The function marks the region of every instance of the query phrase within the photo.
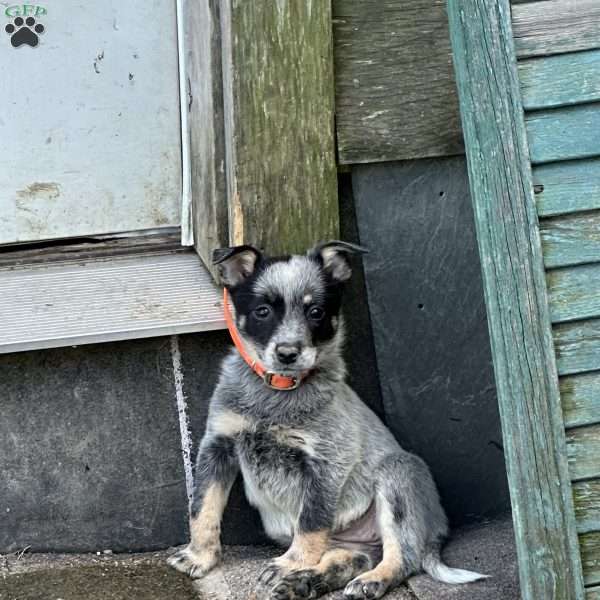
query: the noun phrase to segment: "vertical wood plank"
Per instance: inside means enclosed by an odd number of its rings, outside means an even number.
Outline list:
[[[257,2],[227,0],[221,3],[225,107],[227,180],[230,222],[230,243],[252,243],[273,253],[302,251],[316,240],[336,236],[338,231],[337,177],[334,147],[334,106],[331,4],[320,0]]]
[[[493,357],[502,424],[523,598],[527,600],[567,600],[584,598],[584,592],[573,505],[566,456],[566,447],[546,293],[542,258],[512,32],[509,1],[449,0],[449,16],[479,248],[481,257]]]
[[[228,221],[226,192],[223,99],[221,57],[221,43],[219,9],[219,0],[190,0],[185,3],[186,27],[185,44],[189,91],[189,113],[192,178],[192,213],[195,247],[205,264],[211,269],[211,253],[214,248],[226,246],[228,242]]]
[[[334,20],[336,99],[336,118],[339,162],[347,164],[455,155],[464,153],[452,62],[445,0],[333,0]]]

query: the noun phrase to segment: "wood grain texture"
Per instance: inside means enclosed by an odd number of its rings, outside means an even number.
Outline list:
[[[83,261],[93,259],[123,257],[143,254],[148,256],[170,252],[186,252],[187,248],[181,246],[181,233],[176,229],[173,233],[157,234],[142,236],[113,238],[109,236],[79,240],[75,243],[68,243],[42,247],[35,245],[31,247],[16,246],[1,248],[0,253],[0,269],[10,269],[20,266],[49,263],[55,264],[64,261]]]
[[[536,166],[533,170],[533,175],[538,212],[539,216],[549,216],[572,213],[573,212],[600,209],[600,158],[574,161],[562,162]]]
[[[513,27],[516,51],[519,57],[535,56],[557,54],[591,49],[600,47],[600,4],[595,0],[547,0],[513,6]]]
[[[600,317],[600,263],[562,269],[552,270],[547,273],[547,279],[551,319],[555,323],[596,317]]]
[[[564,375],[600,370],[600,319],[560,324],[554,326],[554,338],[558,370],[559,374]]]
[[[224,125],[221,56],[221,43],[218,0],[185,1],[186,19],[186,34],[185,41],[189,91],[189,111],[192,181],[192,213],[195,247],[206,266],[216,275],[212,265],[212,249],[228,245],[228,222],[225,171]]]
[[[334,142],[334,106],[331,10],[329,3],[313,0],[298,2],[243,2],[228,0],[221,3],[227,178],[230,225],[229,239],[232,244],[251,243],[274,254],[304,251],[317,240],[338,236],[337,178]]]
[[[585,584],[589,587],[600,583],[600,532],[590,532],[579,536]]]
[[[586,600],[600,600],[600,586],[594,586],[586,589]]]
[[[591,425],[567,430],[567,446],[569,466],[569,472],[573,481],[600,477],[600,425]]]
[[[600,479],[593,479],[595,480],[577,482],[573,483],[573,489],[575,509],[577,521],[577,528],[579,533],[586,533],[594,531],[600,531]]]
[[[533,164],[600,156],[600,136],[589,134],[600,130],[600,102],[587,105],[531,112],[526,114],[526,120],[531,160]]]
[[[449,0],[448,6],[472,196],[483,274],[491,342],[514,519],[523,600],[564,600],[582,598],[584,594],[572,496],[566,457],[566,445],[546,294],[545,279],[526,136],[510,19],[509,1]]]
[[[582,374],[565,377],[560,378],[560,384],[561,398],[565,422],[565,426],[572,427],[589,424],[600,423],[600,372]],[[600,495],[598,502],[600,510]]]
[[[524,108],[528,110],[574,105],[600,100],[600,50],[593,50],[524,60],[518,64]]]
[[[453,70],[446,12],[444,0],[333,0],[334,19],[336,110],[339,162],[344,163],[358,163],[450,155],[464,152]]]
[[[594,263],[600,261],[600,211],[592,211],[540,220],[540,231],[543,247],[544,261],[547,268],[571,266],[587,263]]]

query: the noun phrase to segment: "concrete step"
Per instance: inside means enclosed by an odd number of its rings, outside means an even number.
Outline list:
[[[105,257],[46,264],[20,265],[16,267],[0,267],[0,354],[29,350],[212,330],[225,328],[220,300],[220,293],[196,254],[190,250],[117,257]]]
[[[202,580],[193,583],[186,577],[165,567],[164,560],[174,549],[164,552],[135,555],[113,555],[100,552],[96,555],[13,555],[0,557],[0,600],[105,600],[128,600],[132,598],[147,600],[162,600],[169,598],[184,600],[199,598],[205,600],[247,600],[261,571],[269,560],[282,552],[278,548],[234,546],[225,548],[223,564]],[[488,580],[461,586],[449,586],[435,582],[426,576],[415,576],[385,597],[390,600],[516,600],[520,599],[512,525],[509,517],[501,520],[482,524],[455,532],[444,553],[444,558],[449,565],[477,570],[491,576]],[[324,600],[342,600],[342,592],[328,595]]]

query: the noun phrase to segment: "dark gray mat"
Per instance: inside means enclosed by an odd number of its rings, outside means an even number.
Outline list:
[[[360,240],[371,252],[363,258],[383,400],[388,424],[403,445],[423,457],[432,468],[447,510],[453,522],[458,524],[501,513],[510,509],[479,262],[464,157],[357,166],[353,168],[353,184]]]

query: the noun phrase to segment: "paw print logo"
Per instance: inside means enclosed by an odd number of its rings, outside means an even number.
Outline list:
[[[45,27],[40,23],[36,23],[36,21],[33,17],[29,17],[25,20],[21,17],[16,17],[12,23],[6,25],[5,30],[7,34],[11,35],[11,45],[16,48],[25,44],[35,48],[39,42],[38,34],[44,33]]]

